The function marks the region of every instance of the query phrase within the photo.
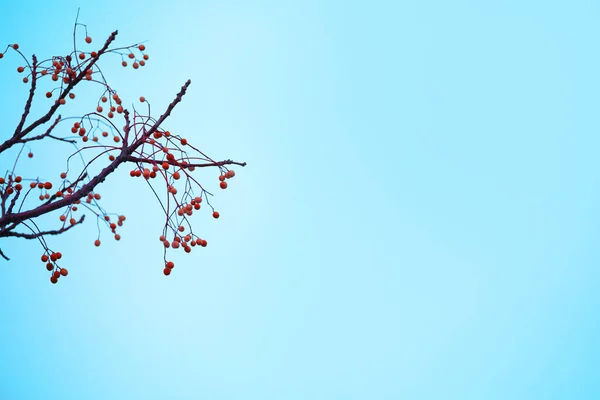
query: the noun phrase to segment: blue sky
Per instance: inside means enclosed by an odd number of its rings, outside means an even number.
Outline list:
[[[12,259],[4,265],[0,288],[0,399],[594,399],[599,397],[597,326],[600,251],[600,167],[597,156],[598,140],[600,5],[591,1],[367,1],[177,1],[129,4],[110,0],[81,5],[80,18],[97,44],[117,28],[119,46],[146,40],[150,61],[141,71],[121,68],[119,58],[106,58],[105,73],[127,103],[144,94],[157,112],[164,109],[188,77],[193,86],[166,124],[215,158],[247,161],[225,192],[217,189],[217,173],[199,175],[216,194],[212,202],[222,214],[217,222],[206,213],[196,217],[210,245],[202,251],[172,254],[177,266],[170,277],[162,276],[161,211],[151,192],[121,169],[101,186],[104,207],[128,216],[118,244],[105,235],[101,248],[92,246],[98,232],[93,220],[50,243],[61,248],[69,276],[53,286],[39,258],[42,249],[34,241],[2,240],[1,247]],[[23,52],[44,57],[69,51],[78,1],[30,2],[26,6],[4,5],[0,43],[19,43]],[[21,61],[7,54],[0,62],[3,89],[2,131],[12,132],[27,92],[15,69]],[[35,176],[57,166],[55,145],[34,147],[36,157],[22,167]],[[3,172],[12,166],[12,159],[0,157]]]

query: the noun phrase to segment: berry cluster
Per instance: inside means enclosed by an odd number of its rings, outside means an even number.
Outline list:
[[[50,279],[51,283],[56,284],[61,276],[67,276],[69,271],[65,268],[60,268],[56,262],[62,258],[62,254],[59,252],[54,252],[48,250],[41,256],[41,260],[45,265],[47,270],[52,272]]]

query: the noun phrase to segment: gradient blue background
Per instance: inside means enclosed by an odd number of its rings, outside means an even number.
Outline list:
[[[101,248],[92,246],[97,231],[93,220],[50,243],[61,248],[71,275],[52,286],[40,259],[38,243],[3,239],[2,247],[13,259],[0,267],[0,399],[595,399],[600,397],[598,328],[600,243],[599,80],[600,6],[595,1],[218,1],[117,2],[109,1],[83,3],[80,16],[97,44],[117,27],[121,46],[146,39],[151,61],[141,71],[122,70],[117,57],[104,63],[108,77],[127,103],[143,93],[159,113],[187,78],[193,79],[189,93],[168,122],[168,128],[186,136],[213,157],[248,161],[226,191],[217,191],[216,173],[204,174],[222,216],[217,222],[205,214],[196,218],[210,244],[202,251],[172,254],[177,266],[170,278],[162,276],[159,206],[149,190],[131,179],[123,168],[100,188],[106,209],[128,215],[120,243],[112,242],[105,230]],[[18,42],[25,53],[43,56],[69,51],[77,1],[2,4],[1,44]],[[14,55],[0,61],[3,95],[2,138],[13,130],[27,91],[14,68],[20,63]],[[51,147],[37,147],[35,161],[49,163]],[[3,172],[12,163],[1,158]]]

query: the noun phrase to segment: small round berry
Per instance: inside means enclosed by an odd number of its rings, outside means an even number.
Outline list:
[[[168,268],[164,268],[163,272],[165,276],[166,276],[170,275],[171,271],[172,270]]]
[[[213,217],[216,219],[218,219],[220,215],[219,212],[215,211],[213,213]]]
[[[92,42],[92,38],[88,36],[85,38],[85,42],[88,43],[88,44]]]
[[[94,244],[96,247],[100,246],[101,242],[99,239],[96,239],[94,243]]]

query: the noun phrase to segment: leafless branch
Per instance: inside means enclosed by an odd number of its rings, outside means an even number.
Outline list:
[[[85,218],[85,214],[80,217],[80,219],[73,224],[69,225],[66,225],[58,230],[41,231],[34,233],[30,234],[19,232],[14,232],[10,231],[6,232],[0,231],[0,236],[9,237],[17,237],[27,239],[35,239],[43,236],[50,235],[58,235],[68,231],[77,225],[82,224]]]
[[[162,162],[174,166],[181,167],[185,166],[185,168],[194,167],[217,167],[227,165],[233,165],[246,166],[246,162],[239,162],[228,159],[229,160],[217,161],[219,162],[201,163],[197,164],[193,163],[187,163],[183,166],[180,162],[167,160]],[[125,161],[129,161],[137,163],[152,163],[152,160],[147,159],[133,156],[128,156]]]

